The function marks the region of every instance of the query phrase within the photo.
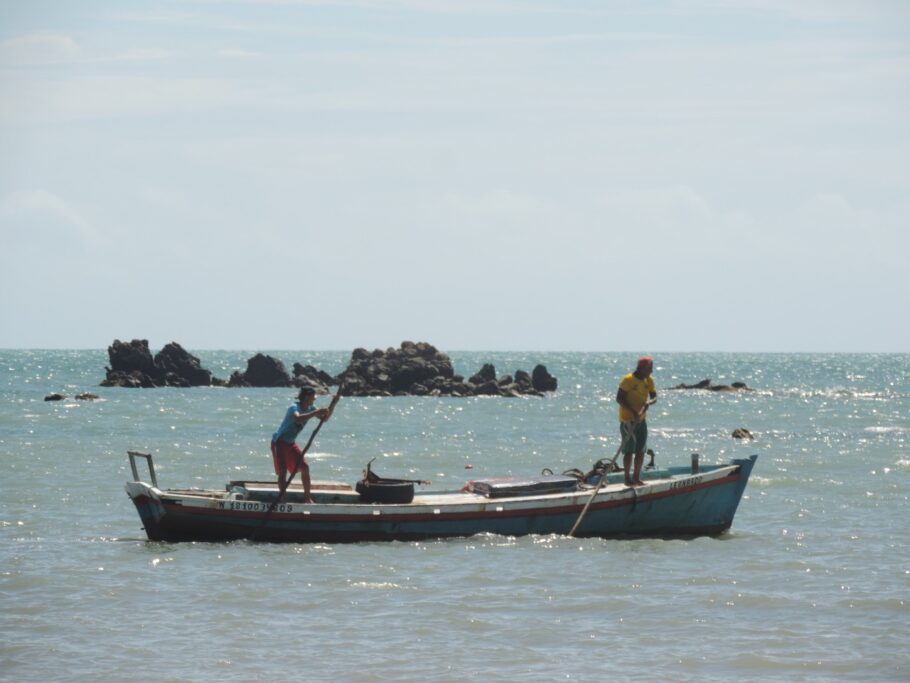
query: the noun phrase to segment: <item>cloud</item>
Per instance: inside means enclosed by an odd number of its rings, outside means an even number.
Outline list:
[[[696,11],[719,14],[736,12],[743,13],[778,15],[786,18],[816,22],[858,21],[872,19],[905,20],[910,18],[910,10],[906,4],[901,2],[866,2],[860,3],[841,0],[803,0],[797,3],[786,0],[687,0],[679,5],[681,10]]]
[[[0,215],[10,217],[34,213],[39,213],[54,217],[63,223],[73,226],[83,226],[85,222],[76,210],[64,200],[58,196],[44,189],[17,191],[6,195],[0,201]]]
[[[45,189],[32,189],[12,192],[0,198],[0,226],[4,226],[4,233],[10,234],[18,232],[28,233],[30,239],[35,240],[34,231],[73,238],[84,247],[92,249],[99,247],[103,242],[102,238],[76,207],[65,199]]]
[[[285,0],[232,0],[232,4],[241,5],[316,8],[397,12],[408,12],[462,14],[523,12],[548,12],[537,3],[524,0],[491,0],[481,3],[466,2],[460,0]],[[570,8],[560,7],[559,12],[574,11]]]
[[[512,220],[526,220],[538,215],[548,207],[536,197],[525,194],[504,190],[496,190],[471,196],[462,193],[450,192],[446,194],[443,209],[445,211],[450,211],[462,216],[474,218],[487,218],[497,220],[507,219]]]
[[[218,56],[229,59],[244,59],[257,58],[262,56],[262,53],[249,51],[237,48],[224,48],[218,51]]]
[[[81,53],[81,49],[74,39],[66,35],[52,32],[35,32],[0,42],[0,64],[10,65],[45,64],[71,61],[79,57]]]
[[[135,48],[109,58],[101,61],[127,62],[156,61],[166,59],[173,57],[173,53],[161,48]]]
[[[710,207],[706,199],[694,188],[685,185],[667,186],[668,187],[628,188],[604,192],[594,199],[593,203],[599,213],[605,220],[615,222],[633,231],[646,231],[651,234],[658,233],[670,236],[678,232],[681,226],[689,227],[710,225],[717,220],[716,211]]]
[[[169,11],[157,9],[125,11],[120,8],[124,5],[117,5],[118,11],[110,11],[105,14],[105,18],[112,21],[127,23],[136,23],[153,25],[202,24],[205,18],[203,14],[184,11]]]
[[[7,96],[0,99],[0,122],[32,124],[64,121],[105,120],[121,118],[162,116],[166,114],[204,111],[248,103],[251,97],[245,89],[239,88],[227,79],[171,78],[155,78],[143,76],[118,76],[98,75],[40,81],[25,78],[9,79],[6,85]]]

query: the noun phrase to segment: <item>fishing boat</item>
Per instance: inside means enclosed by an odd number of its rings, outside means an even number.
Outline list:
[[[699,467],[695,458],[690,466],[655,469],[643,473],[643,486],[625,486],[622,473],[591,472],[584,476],[545,473],[534,477],[497,477],[472,480],[459,490],[415,492],[413,485],[429,483],[404,480],[384,480],[368,470],[356,487],[342,482],[314,481],[312,487],[313,503],[303,503],[303,488],[291,484],[282,495],[275,481],[231,481],[222,489],[159,489],[151,455],[132,451],[128,453],[133,477],[124,488],[136,507],[148,538],[154,541],[224,541],[242,539],[271,542],[322,543],[413,540],[468,536],[485,533],[514,536],[533,534],[570,534],[580,537],[627,538],[680,538],[721,535],[731,526],[757,456]],[[137,465],[139,457],[147,461],[150,482],[140,480]],[[392,497],[374,489],[388,481]]]

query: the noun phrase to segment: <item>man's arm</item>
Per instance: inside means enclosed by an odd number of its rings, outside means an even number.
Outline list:
[[[298,424],[302,424],[312,417],[315,417],[322,421],[327,420],[331,414],[328,408],[322,408],[318,409],[315,409],[304,412],[295,411],[294,415],[294,419]]]
[[[627,392],[621,388],[617,392],[616,401],[631,413],[636,416],[635,421],[642,421],[647,410],[652,404],[656,402],[657,398],[656,390],[648,393],[652,399],[645,403],[640,410],[637,410],[632,407],[628,401]]]
[[[627,392],[623,389],[619,388],[617,392],[616,398],[616,402],[622,406],[628,411],[634,415],[639,415],[639,412],[636,410],[629,404]]]

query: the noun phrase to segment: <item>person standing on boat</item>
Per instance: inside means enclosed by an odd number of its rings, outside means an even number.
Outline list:
[[[649,357],[640,357],[637,363],[636,369],[622,378],[615,398],[619,406],[619,414],[625,481],[626,486],[642,486],[643,482],[640,477],[647,441],[647,426],[645,414],[649,406],[656,401],[657,394],[652,376],[653,366],[653,359]]]
[[[322,421],[328,420],[332,411],[328,408],[315,409],[314,404],[316,392],[312,387],[305,386],[300,389],[296,403],[289,407],[281,424],[276,432],[272,435],[271,448],[275,472],[278,477],[280,491],[285,491],[295,473],[299,469],[304,490],[304,501],[312,504],[311,489],[311,482],[308,464],[296,440],[308,420],[314,417]],[[286,476],[290,471],[291,477]]]

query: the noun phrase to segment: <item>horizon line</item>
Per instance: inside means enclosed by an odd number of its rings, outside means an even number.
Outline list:
[[[455,353],[570,353],[609,354],[641,354],[645,353],[653,355],[690,353],[707,354],[801,354],[805,355],[818,354],[840,355],[859,354],[907,355],[910,351],[880,350],[764,350],[749,349],[745,350],[705,349],[673,350],[630,350],[626,349],[612,350],[570,349],[495,349],[467,348],[446,350],[432,344],[438,351],[446,354]],[[221,352],[266,353],[349,353],[358,348],[386,351],[401,348],[389,346],[384,348],[360,346],[349,349],[266,348],[254,349],[250,347],[215,347],[191,349],[180,344],[187,352]],[[0,346],[0,351],[64,351],[79,352],[106,351],[107,347],[68,347],[62,346],[12,347]]]

